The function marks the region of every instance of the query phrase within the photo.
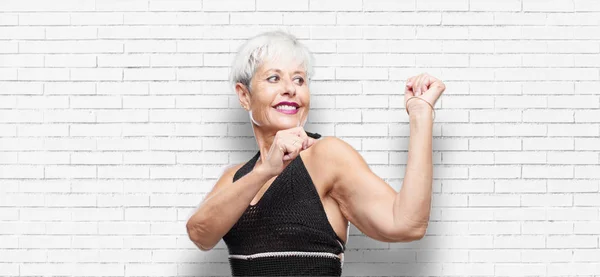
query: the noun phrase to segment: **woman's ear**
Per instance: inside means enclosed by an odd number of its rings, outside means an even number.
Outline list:
[[[235,90],[238,95],[239,100],[242,107],[248,111],[250,108],[250,93],[246,86],[243,84],[238,82],[235,87]]]

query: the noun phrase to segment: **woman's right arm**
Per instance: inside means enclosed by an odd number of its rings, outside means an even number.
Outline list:
[[[221,176],[217,183],[205,198],[196,211],[187,222],[186,226],[189,237],[201,250],[207,251],[213,248],[240,218],[260,189],[272,176],[260,166],[254,169],[240,178],[232,186],[233,177],[238,167],[227,168],[225,173]]]

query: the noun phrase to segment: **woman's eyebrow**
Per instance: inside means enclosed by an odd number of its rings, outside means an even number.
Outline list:
[[[261,72],[257,72],[257,75],[260,76],[267,76],[271,74],[273,70],[274,71],[278,73],[282,72],[278,69],[269,68],[271,69],[269,69],[264,70],[266,71]]]
[[[270,68],[272,69],[268,69],[266,72],[268,73],[272,71],[274,71],[278,73],[281,73],[281,70],[277,68]]]
[[[293,74],[300,73],[304,75],[306,75],[306,72],[302,70],[296,70],[298,71],[294,71]]]
[[[266,75],[267,74],[271,72],[272,71],[274,71],[281,74],[283,72],[280,69],[276,68],[272,68],[265,71]],[[306,72],[303,70],[297,70],[292,73],[293,74],[295,74],[300,73],[304,75],[306,75]]]

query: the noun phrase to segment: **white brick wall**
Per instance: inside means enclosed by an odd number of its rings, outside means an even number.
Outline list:
[[[185,222],[226,166],[247,161],[257,148],[248,119],[226,81],[234,51],[248,37],[266,30],[285,29],[299,37],[315,54],[317,66],[307,130],[343,139],[360,151],[375,172],[397,190],[401,188],[407,156],[409,128],[402,97],[404,80],[425,71],[445,81],[448,88],[438,103],[433,135],[434,189],[430,226],[424,239],[409,243],[382,243],[366,237],[352,225],[343,270],[345,276],[600,276],[600,0],[416,0],[404,1],[382,0],[196,0],[161,1],[149,0],[0,0],[0,276],[230,276],[226,247],[222,241],[211,252],[201,252],[187,238]]]

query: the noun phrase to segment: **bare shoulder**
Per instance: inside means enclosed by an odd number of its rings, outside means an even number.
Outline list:
[[[226,167],[225,171],[229,174],[233,175],[236,171],[240,169],[245,163],[244,161],[244,163],[234,164],[226,166]]]
[[[366,163],[360,154],[347,142],[339,138],[332,136],[324,136],[315,143],[312,147],[316,157],[322,164],[323,168],[327,168],[330,173],[332,185],[333,187],[337,182],[341,173],[342,175],[344,170],[353,166],[360,165],[366,166]]]
[[[235,174],[245,163],[240,163],[238,164],[234,164],[226,166],[224,170],[221,178],[223,178],[225,177],[231,180],[232,183],[233,181],[233,177]]]
[[[210,192],[206,195],[204,199],[207,199],[213,195],[214,193],[222,188],[227,186],[233,183],[233,178],[235,174],[244,164],[245,163],[240,163],[242,164],[237,164],[229,165],[224,167],[223,172],[216,183],[212,188]]]
[[[319,153],[319,158],[326,160],[328,162],[333,162],[336,164],[342,163],[350,159],[362,159],[359,153],[349,144],[343,140],[333,136],[324,136],[313,145],[315,148],[315,152]]]

